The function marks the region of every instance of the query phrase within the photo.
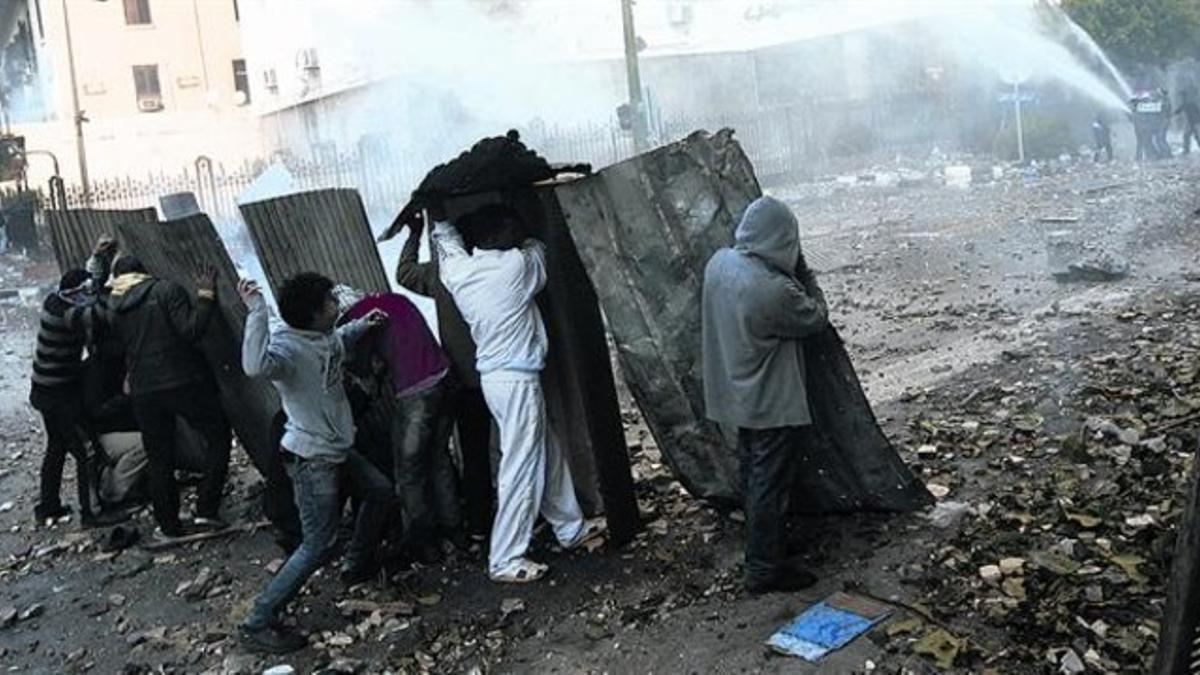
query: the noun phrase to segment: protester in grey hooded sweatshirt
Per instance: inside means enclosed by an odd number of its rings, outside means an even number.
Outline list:
[[[706,266],[702,302],[702,362],[707,417],[737,432],[742,465],[746,523],[746,583],[751,592],[800,589],[815,582],[813,575],[787,567],[784,553],[783,528],[802,428],[812,423],[807,397],[802,339],[823,329],[828,323],[824,297],[802,257],[797,221],[785,204],[771,197],[760,197],[748,207],[735,231],[735,246],[717,251]]]
[[[279,291],[279,310],[287,326],[270,331],[266,302],[254,281],[239,282],[239,292],[249,308],[243,344],[243,368],[248,376],[269,378],[278,391],[287,420],[281,445],[286,469],[292,481],[301,523],[302,541],[257,600],[239,631],[243,643],[252,650],[283,654],[304,647],[306,639],[277,625],[278,614],[316,569],[323,564],[334,543],[343,502],[338,493],[343,483],[362,499],[342,576],[350,584],[370,578],[377,568],[376,550],[390,509],[395,506],[392,485],[368,460],[354,450],[355,427],[344,386],[343,367],[346,353],[372,326],[386,322],[386,315],[374,312],[334,330],[338,313],[331,280],[314,273],[301,273],[287,280]]]

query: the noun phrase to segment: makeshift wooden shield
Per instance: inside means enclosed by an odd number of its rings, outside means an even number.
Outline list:
[[[156,222],[156,211],[152,208],[128,210],[71,209],[63,211],[52,210],[45,213],[57,264],[62,272],[72,269],[83,268],[97,241],[101,236],[118,237],[117,226],[124,222]]]
[[[293,194],[239,206],[258,256],[273,292],[277,293],[282,282],[299,272],[316,272],[365,292],[386,292],[391,288],[376,247],[362,201],[357,191],[350,189],[324,189]]]
[[[117,232],[122,250],[139,258],[154,277],[173,281],[194,289],[196,272],[208,264],[218,271],[217,296],[220,312],[212,320],[199,346],[214,373],[220,392],[222,407],[240,442],[261,474],[278,480],[282,468],[278,460],[278,452],[271,442],[271,422],[280,408],[275,389],[266,380],[248,378],[241,368],[241,348],[246,310],[236,290],[237,276],[234,265],[207,215],[201,214],[163,223],[124,221],[117,223]]]

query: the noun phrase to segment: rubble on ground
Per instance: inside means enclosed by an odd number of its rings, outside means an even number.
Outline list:
[[[1044,344],[1032,353],[1021,375],[974,383],[975,390],[957,399],[954,392],[938,392],[922,398],[908,425],[913,443],[955,449],[934,455],[915,453],[924,473],[968,495],[970,510],[953,532],[922,557],[899,570],[905,583],[930,613],[969,639],[971,656],[956,657],[958,665],[1007,669],[1053,663],[1064,672],[1081,672],[1086,668],[1143,670],[1149,668],[1154,652],[1176,524],[1183,506],[1181,488],[1191,468],[1200,420],[1200,323],[1181,319],[1198,315],[1200,297],[1167,298],[1116,313],[1104,329],[1109,340],[1079,356],[1077,346]],[[909,644],[907,636],[890,644],[889,649],[929,651]]]

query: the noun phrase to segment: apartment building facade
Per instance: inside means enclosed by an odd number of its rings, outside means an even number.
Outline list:
[[[253,93],[241,44],[239,0],[17,0],[24,4],[5,52],[5,120],[11,132],[26,136],[26,148],[52,152],[58,159],[62,175],[70,185],[81,180],[76,117],[81,116],[86,171],[91,178],[143,177],[150,173],[175,172],[204,155],[215,162],[236,163],[262,155],[257,119],[250,113]],[[30,163],[30,182],[37,182],[51,175],[51,164],[33,157]]]

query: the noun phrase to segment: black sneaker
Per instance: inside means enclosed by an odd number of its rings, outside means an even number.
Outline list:
[[[361,565],[347,565],[342,567],[339,573],[339,579],[343,585],[347,587],[369,582],[376,577],[380,570],[380,566],[376,564],[365,564]]]
[[[752,595],[758,595],[775,592],[795,592],[807,589],[816,584],[818,578],[810,572],[798,569],[792,569],[770,581],[759,583],[747,583],[747,590]]]
[[[278,624],[274,624],[260,629],[251,629],[243,625],[239,627],[238,633],[239,641],[243,647],[252,652],[281,655],[298,651],[308,646],[307,638],[295,631]]]
[[[131,516],[128,512],[122,511],[106,511],[98,513],[86,513],[81,516],[81,523],[83,527],[89,529],[114,526],[129,520]]]
[[[56,520],[72,513],[72,509],[68,505],[58,504],[46,506],[40,505],[36,506],[34,511],[35,519],[40,522],[53,519]]]
[[[425,540],[424,542],[414,545],[412,553],[415,560],[424,565],[434,565],[439,563],[442,559],[442,549],[436,540]]]
[[[290,557],[300,545],[302,541],[300,538],[293,535],[283,534],[281,533],[276,535],[275,540],[276,545],[282,550],[285,558]]]

